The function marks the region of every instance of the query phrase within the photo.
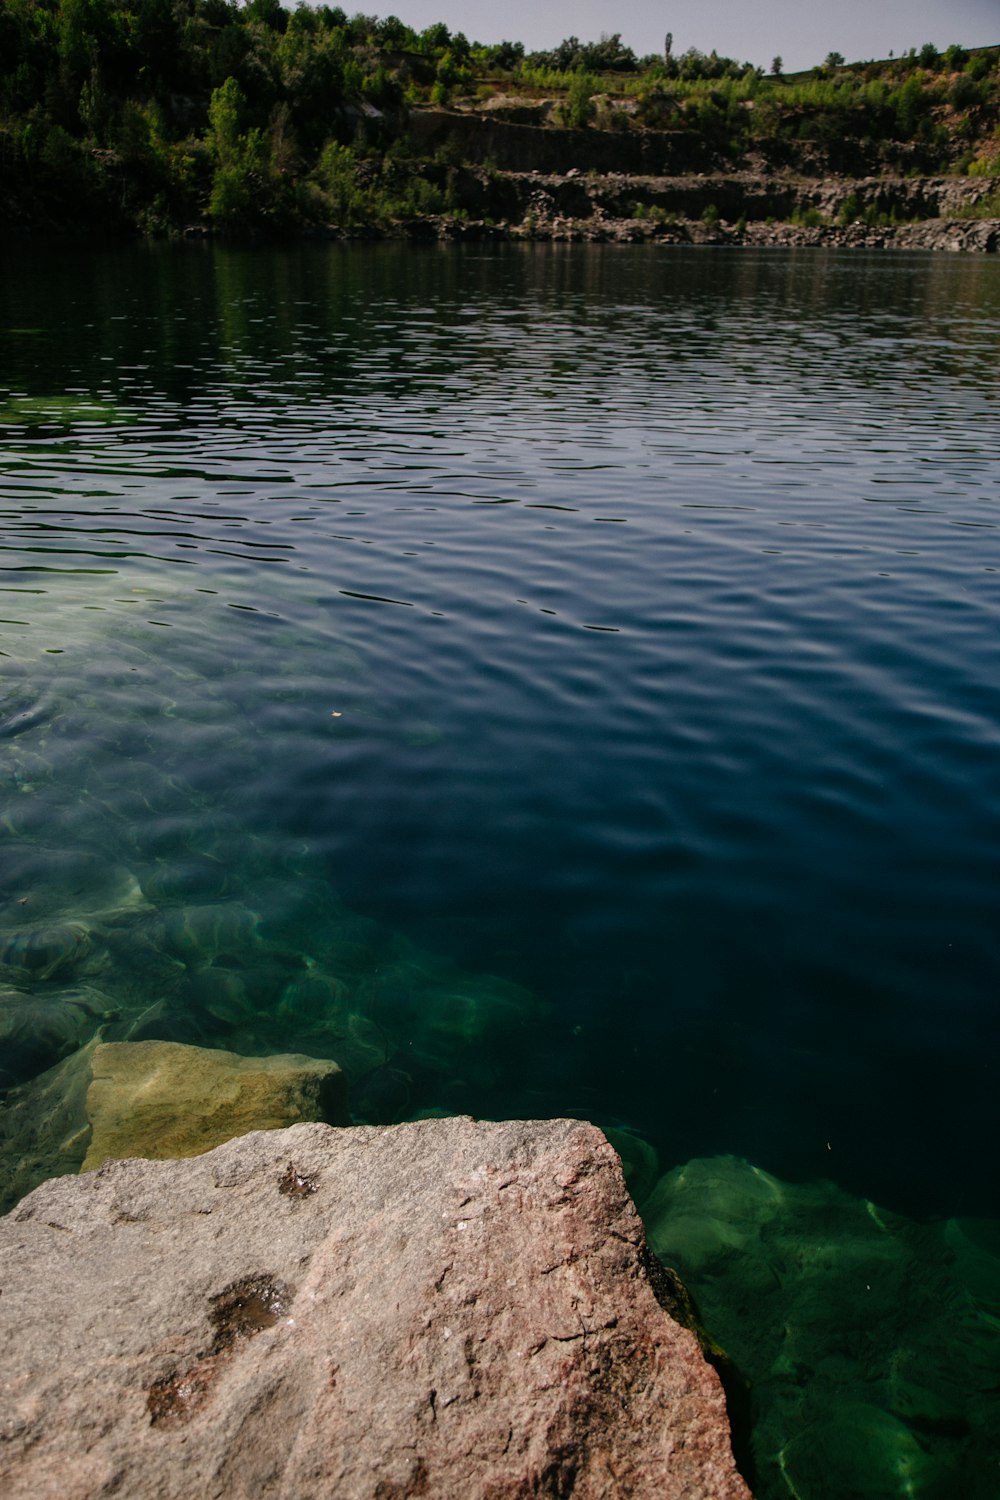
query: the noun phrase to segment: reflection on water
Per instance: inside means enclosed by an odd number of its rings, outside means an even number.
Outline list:
[[[973,1494],[985,1459],[977,1410],[995,1368],[1000,1275],[993,1232],[1000,638],[997,632],[1000,266],[954,258],[508,247],[487,252],[388,248],[254,253],[191,247],[36,257],[0,277],[0,1065],[16,1087],[85,1044],[97,1031],[110,1038],[164,1037],[251,1053],[296,1050],[336,1058],[347,1068],[356,1118],[392,1121],[426,1111],[591,1116],[664,1174],[695,1158],[748,1159],[782,1183],[788,1213],[766,1218],[769,1267],[788,1297],[757,1299],[759,1340],[727,1337],[756,1382],[760,1494],[823,1494],[816,1454],[843,1448],[838,1427],[799,1436],[809,1413],[787,1399],[832,1359],[846,1396],[842,1421],[882,1455],[860,1494]],[[890,1339],[903,1362],[929,1358],[911,1335],[950,1253],[965,1388],[946,1349],[915,1396],[913,1379],[882,1373],[868,1389],[862,1345],[835,1353],[834,1310],[851,1292],[855,1213],[868,1198],[909,1228],[892,1233],[894,1286],[926,1276]],[[679,1198],[669,1175],[653,1199],[660,1238],[717,1321],[757,1272],[728,1253],[744,1189]],[[795,1279],[814,1263],[817,1214],[842,1253],[822,1268],[829,1294],[806,1298]]]

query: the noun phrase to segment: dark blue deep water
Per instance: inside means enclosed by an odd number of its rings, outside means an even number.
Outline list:
[[[106,999],[112,1036],[159,1036],[246,1051],[344,1052],[358,1117],[384,1122],[427,1110],[541,1117],[574,1113],[645,1138],[665,1173],[695,1158],[736,1157],[796,1190],[820,1179],[917,1227],[974,1222],[980,1385],[895,1413],[870,1441],[893,1477],[872,1495],[998,1494],[974,1400],[1000,1385],[997,1131],[1000,896],[1000,261],[959,257],[556,247],[480,249],[320,248],[281,252],[190,247],[8,254],[0,270],[0,916],[8,1010],[82,984],[105,998],[71,1017],[85,1042]],[[759,1456],[761,1493],[821,1495],[784,1436]],[[70,1044],[37,1044],[22,1018],[10,1026],[5,1084],[24,1083]]]

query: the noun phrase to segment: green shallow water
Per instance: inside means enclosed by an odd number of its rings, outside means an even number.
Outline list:
[[[0,1013],[0,1185],[11,1200],[42,1170],[27,1126],[52,1119],[67,1166],[83,1151],[69,1118],[67,1068],[95,1035],[335,1057],[348,1072],[354,1118],[379,1124],[433,1112],[594,1118],[613,1133],[657,1251],[684,1274],[710,1331],[749,1382],[750,1453],[760,1497],[993,1497],[998,1486],[1000,1215],[995,1164],[1000,675],[998,527],[1000,267],[948,258],[538,250],[241,252],[194,247],[7,259],[0,285]]]

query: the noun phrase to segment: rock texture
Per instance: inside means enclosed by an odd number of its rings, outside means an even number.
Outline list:
[[[108,1157],[181,1157],[200,1153],[252,1129],[280,1128],[304,1120],[346,1123],[345,1079],[336,1062],[293,1054],[249,1058],[224,1051],[163,1042],[103,1044],[98,1037],[51,1069],[5,1093],[0,1110],[0,1214],[8,1211],[20,1198],[49,1178],[99,1166]]]
[[[345,1079],[336,1063],[294,1054],[247,1057],[230,1052],[159,1041],[101,1044],[93,1052],[86,1106],[92,1134],[82,1170],[93,1170],[112,1157],[182,1158],[200,1154],[253,1129],[277,1129],[302,1120],[347,1121]]]
[[[778,171],[765,158],[750,162],[740,171],[679,170],[677,162],[656,168],[643,158],[659,132],[634,137],[632,155],[620,152],[629,135],[607,136],[618,153],[617,169],[597,151],[590,160],[560,153],[562,137],[578,137],[591,151],[600,132],[569,132],[514,125],[508,128],[542,147],[534,160],[526,151],[508,171],[474,164],[491,131],[471,128],[488,122],[481,115],[447,115],[463,127],[457,142],[468,153],[465,166],[448,168],[447,184],[464,216],[423,216],[397,223],[394,232],[413,239],[507,239],[764,247],[883,248],[995,254],[1000,248],[1000,222],[991,206],[1000,190],[1000,177],[852,176]],[[681,135],[668,132],[664,136],[676,144]]]
[[[187,1162],[111,1161],[94,1174],[45,1183],[0,1224],[0,1347],[0,1492],[9,1500],[218,1496],[355,1500],[425,1495],[440,1500],[512,1500],[523,1496],[654,1497],[658,1500],[749,1500],[733,1464],[722,1391],[695,1340],[660,1309],[647,1276],[645,1241],[615,1154],[597,1128],[574,1121],[487,1123],[445,1118],[386,1128],[331,1129],[318,1123],[249,1135]]]

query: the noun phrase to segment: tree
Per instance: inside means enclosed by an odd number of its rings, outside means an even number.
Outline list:
[[[596,91],[597,80],[581,70],[573,74],[567,90],[566,100],[560,107],[561,122],[567,127],[577,129],[585,128],[594,117],[596,110],[593,100],[593,95]]]
[[[832,70],[843,67],[846,63],[843,55],[835,51],[831,51],[827,55],[824,61],[824,65],[827,69]]]
[[[783,60],[780,55],[776,55],[772,60],[770,70],[772,77],[779,78],[782,76],[783,66]]]
[[[245,97],[236,80],[231,76],[212,93],[209,107],[210,141],[219,164],[223,166],[230,166],[235,164],[240,154],[240,126],[246,103]]]
[[[278,0],[250,0],[246,7],[246,14],[251,20],[259,23],[278,33],[283,33],[288,25],[289,14]]]
[[[261,130],[254,128],[243,134],[240,129],[246,105],[246,99],[236,80],[230,77],[212,93],[209,108],[209,140],[216,158],[209,207],[210,216],[225,227],[240,226],[261,218],[270,206],[271,190],[269,149]]]

